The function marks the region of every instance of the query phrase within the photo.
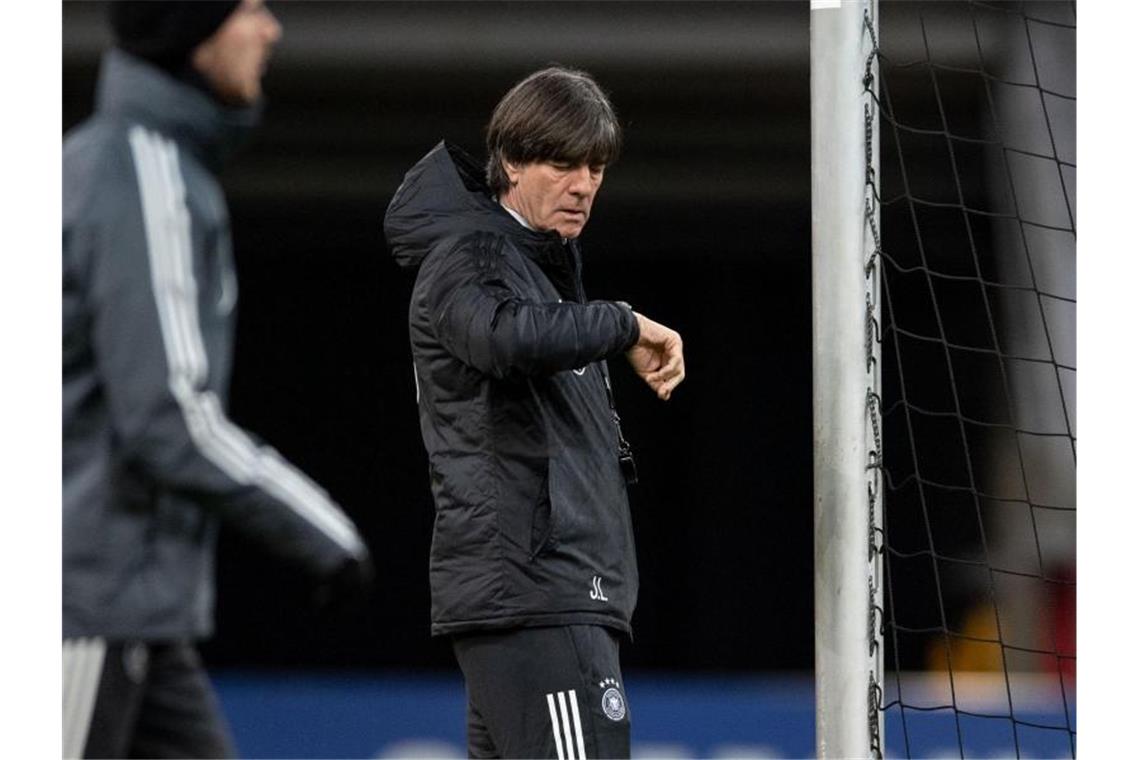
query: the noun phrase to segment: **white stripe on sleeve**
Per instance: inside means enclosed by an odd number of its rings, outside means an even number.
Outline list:
[[[193,387],[199,387],[206,382],[208,375],[208,360],[199,328],[197,283],[194,276],[190,217],[185,198],[185,188],[180,171],[177,147],[153,134],[153,143],[156,147],[157,173],[162,179],[158,187],[166,192],[160,197],[163,201],[164,221],[169,230],[169,240],[171,285],[175,296],[172,300],[175,327],[188,349],[189,380]]]
[[[192,441],[207,459],[238,483],[255,485],[274,496],[348,552],[360,556],[365,548],[351,521],[318,487],[268,447],[260,447],[227,419],[215,394],[202,388],[208,377],[208,363],[198,319],[198,292],[193,270],[191,228],[176,144],[137,125],[129,133],[142,204],[152,282],[169,372],[168,385],[180,408]]]

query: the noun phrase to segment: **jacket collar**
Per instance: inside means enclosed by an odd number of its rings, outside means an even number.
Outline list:
[[[96,96],[97,110],[143,123],[177,140],[215,170],[246,140],[260,118],[261,104],[243,108],[227,108],[196,87],[178,80],[161,69],[114,47],[104,54]]]
[[[499,207],[511,217],[517,226],[509,228],[509,232],[523,252],[538,263],[547,264],[564,264],[573,241],[563,239],[554,231],[540,231],[526,225],[509,209],[500,203]]]
[[[487,185],[482,164],[456,145],[441,141],[408,171],[385,212],[384,231],[392,255],[402,267],[418,267],[425,257],[443,241],[478,231],[488,231],[507,238],[519,252],[540,264],[567,265],[577,248],[575,240],[565,245],[556,231],[535,231],[524,227],[498,202]]]

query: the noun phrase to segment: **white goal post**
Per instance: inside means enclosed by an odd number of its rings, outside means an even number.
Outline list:
[[[879,276],[875,242],[878,226],[878,109],[873,100],[879,70],[875,57],[878,11],[877,0],[812,0],[810,10],[812,161],[812,237],[815,623],[816,749],[819,758],[882,757],[882,623],[881,522],[882,518],[881,439],[879,432]]]

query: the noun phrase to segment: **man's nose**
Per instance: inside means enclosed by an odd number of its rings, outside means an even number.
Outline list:
[[[578,196],[587,196],[591,195],[594,189],[594,184],[592,180],[591,173],[588,166],[582,165],[572,170],[568,188],[571,193]]]
[[[267,8],[263,6],[264,16],[263,33],[266,40],[271,44],[275,44],[280,41],[283,35],[283,29],[280,23],[274,14]]]

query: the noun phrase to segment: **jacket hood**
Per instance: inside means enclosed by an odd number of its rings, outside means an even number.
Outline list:
[[[260,120],[261,104],[242,108],[232,108],[224,106],[199,89],[174,77],[158,67],[119,49],[113,47],[103,57],[97,89],[97,107],[99,111],[137,121],[154,128],[184,144],[205,163],[216,169],[235,151],[244,144]]]
[[[457,146],[441,141],[408,171],[388,206],[384,220],[384,232],[391,254],[400,266],[414,268],[443,240],[478,231],[490,231],[515,237],[525,249],[539,249],[561,241],[556,231],[538,232],[523,227],[496,201],[484,178],[484,169],[474,158]]]

